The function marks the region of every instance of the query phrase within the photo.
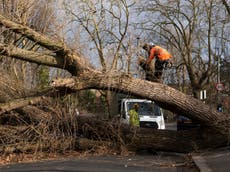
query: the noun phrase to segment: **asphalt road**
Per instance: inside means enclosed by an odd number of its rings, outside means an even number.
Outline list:
[[[32,163],[22,163],[14,164],[10,165],[0,166],[0,172],[61,172],[197,172],[199,171],[195,165],[193,164],[188,165],[188,158],[186,154],[178,154],[172,153],[158,152],[155,154],[144,151],[137,154],[137,155],[121,157],[123,156],[101,156],[81,157],[77,157],[69,159],[60,160],[52,161],[47,161]],[[171,130],[176,130],[176,123],[166,123],[166,129]]]
[[[22,163],[4,166],[0,167],[0,172],[199,172],[195,166],[187,166],[186,158],[184,154],[177,154],[161,153],[156,155],[146,154],[142,154],[124,157],[120,156],[95,156],[80,158],[76,158],[54,161],[48,161],[33,163]]]

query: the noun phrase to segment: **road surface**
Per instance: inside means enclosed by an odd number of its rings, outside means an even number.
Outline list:
[[[195,165],[188,166],[187,157],[183,154],[179,154],[159,153],[156,155],[151,154],[142,154],[124,157],[115,155],[113,156],[95,156],[79,158],[79,157],[74,158],[55,161],[48,161],[33,163],[21,163],[12,165],[8,165],[0,167],[0,172],[60,172],[199,172]]]

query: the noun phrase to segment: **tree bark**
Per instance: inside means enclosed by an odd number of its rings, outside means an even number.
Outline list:
[[[8,46],[9,45],[0,44],[0,50],[1,54],[6,56],[10,56],[14,58],[30,62],[38,64],[45,65],[53,67],[64,68],[65,66],[64,59],[60,57],[55,57],[55,59],[52,55],[44,54],[36,52],[23,49],[19,48],[16,47],[12,45]]]
[[[29,105],[36,104],[45,98],[44,96],[40,96],[38,97],[34,97],[28,98],[18,99],[5,103],[1,103],[0,106],[0,115],[4,113],[15,109],[25,107],[23,106]]]

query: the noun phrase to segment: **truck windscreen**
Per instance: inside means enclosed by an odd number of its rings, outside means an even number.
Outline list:
[[[138,112],[139,116],[160,116],[161,114],[159,106],[155,105],[154,103],[148,102],[127,102],[127,109],[128,111],[131,110],[134,104],[138,104],[139,105]]]

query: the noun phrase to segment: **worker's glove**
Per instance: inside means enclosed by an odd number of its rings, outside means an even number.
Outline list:
[[[167,67],[170,68],[174,65],[173,64],[171,61],[168,61]]]

